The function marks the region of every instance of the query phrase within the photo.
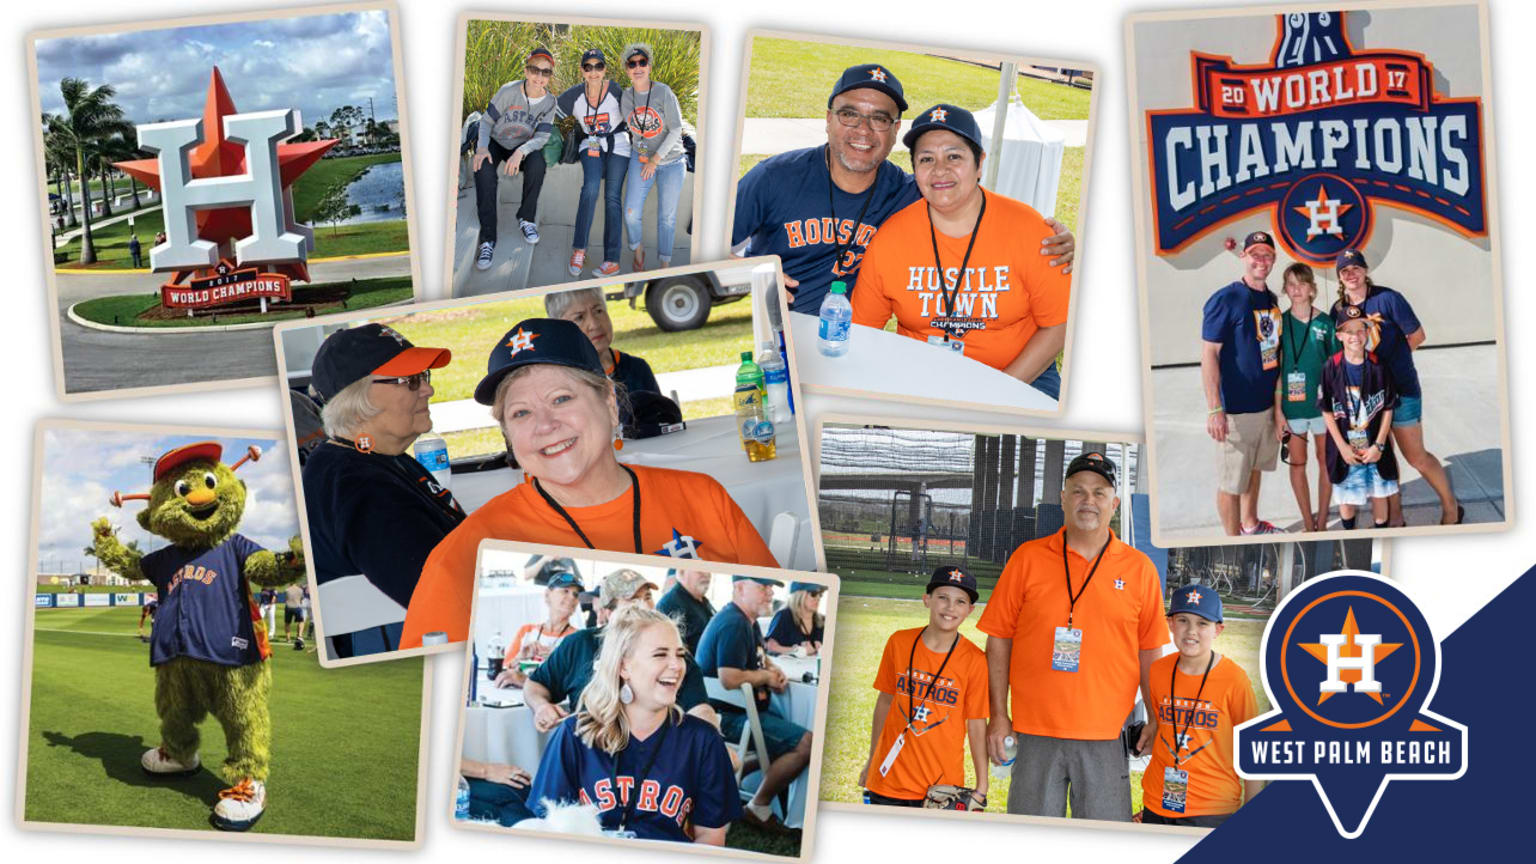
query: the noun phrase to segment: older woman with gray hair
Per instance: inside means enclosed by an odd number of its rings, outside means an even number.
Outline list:
[[[680,102],[669,86],[651,78],[653,54],[651,47],[644,43],[633,43],[624,49],[620,57],[632,86],[623,91],[620,106],[630,139],[631,154],[625,182],[624,217],[632,258],[632,271],[646,270],[643,246],[644,236],[642,217],[646,199],[653,184],[658,188],[657,225],[657,256],[662,267],[670,266],[675,239],[676,212],[686,173],[686,152],[683,140]]]
[[[302,476],[312,555],[318,583],[360,574],[400,605],[408,605],[429,552],[466,517],[458,502],[407,452],[417,437],[430,430],[431,370],[448,364],[452,355],[448,349],[415,347],[396,331],[376,323],[331,333],[314,356],[310,390],[323,401],[321,417],[326,437],[305,462]],[[379,634],[386,644],[370,650],[393,650],[398,639],[398,624],[393,633]],[[348,640],[332,638],[339,654],[350,656]]]
[[[638,356],[623,354],[611,346],[614,330],[603,293],[598,287],[550,293],[545,296],[546,313],[550,318],[566,320],[576,324],[592,343],[608,377],[621,386],[621,392],[632,394],[639,392],[660,393],[660,386],[648,363]],[[630,421],[627,412],[627,406],[621,404],[621,422],[627,425]]]

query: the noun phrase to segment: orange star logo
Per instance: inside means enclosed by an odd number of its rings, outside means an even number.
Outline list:
[[[1353,607],[1349,607],[1341,632],[1346,636],[1346,642],[1340,649],[1340,656],[1346,658],[1362,656],[1363,648],[1355,643],[1360,631],[1353,612]],[[1297,645],[1320,662],[1327,663],[1328,651],[1325,645],[1318,643],[1297,643]],[[1378,663],[1401,647],[1403,643],[1382,643],[1374,646],[1374,662]],[[1348,685],[1361,681],[1362,673],[1360,669],[1340,669],[1339,679]],[[1367,695],[1379,704],[1384,704],[1382,695],[1378,692],[1368,692]],[[1331,692],[1322,692],[1316,704],[1320,705],[1335,694]]]
[[[1189,603],[1197,604],[1201,602],[1201,596],[1197,589],[1191,589],[1186,596],[1186,602]]]
[[[1309,218],[1308,239],[1324,234],[1339,236],[1343,235],[1342,216],[1356,205],[1343,203],[1340,199],[1329,198],[1324,184],[1320,182],[1316,198],[1292,209],[1296,212]]]
[[[507,345],[511,350],[509,357],[514,356],[522,351],[526,349],[533,349],[532,341],[537,338],[539,334],[525,331],[520,327],[512,336]]]
[[[870,70],[869,74],[873,80],[883,82],[887,80],[887,73],[882,69],[878,67]]]
[[[957,570],[951,570],[949,574],[951,581],[959,582],[963,581],[964,577],[961,571]]]
[[[941,108],[934,108],[930,114],[930,120],[933,122],[941,123],[946,121],[947,115],[947,111]]]

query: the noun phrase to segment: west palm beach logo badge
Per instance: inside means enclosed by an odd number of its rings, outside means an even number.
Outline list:
[[[1439,648],[1425,620],[1409,598],[1389,582],[1371,574],[1348,572],[1313,579],[1284,599],[1266,626],[1261,663],[1263,681],[1275,710],[1239,726],[1235,732],[1238,773],[1249,779],[1312,781],[1339,833],[1348,838],[1359,837],[1390,780],[1453,780],[1464,774],[1466,762],[1466,728],[1425,708],[1439,683]]]
[[[1270,209],[1276,234],[1292,257],[1316,264],[1331,263],[1341,250],[1366,246],[1375,222],[1374,205],[1380,204],[1418,213],[1471,238],[1487,234],[1480,98],[1444,98],[1435,90],[1436,72],[1422,55],[1402,50],[1353,50],[1342,11],[1277,15],[1277,36],[1268,62],[1244,67],[1228,57],[1192,52],[1193,109],[1146,112],[1156,250],[1162,256],[1176,253],[1220,225],[1259,210]]]

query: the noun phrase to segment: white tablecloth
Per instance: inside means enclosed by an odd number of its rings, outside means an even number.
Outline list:
[[[625,463],[706,473],[722,484],[767,542],[770,536],[773,517],[784,511],[795,515],[801,525],[791,560],[779,562],[788,569],[816,570],[806,489],[797,437],[792,426],[780,427],[776,441],[777,457],[769,462],[751,463],[741,448],[733,417],[725,416],[689,421],[687,430],[638,441],[626,441],[618,459]],[[453,493],[469,512],[522,481],[522,473],[505,469],[453,476]]]
[[[791,671],[791,667],[780,663],[782,669],[792,678],[785,693],[772,695],[773,708],[784,717],[816,734],[814,721],[818,691],[817,685],[801,683]],[[810,768],[809,767],[793,781],[788,791],[788,812],[782,815],[787,827],[795,828],[803,827],[805,809],[807,804]]]
[[[833,406],[832,411],[867,413],[863,410],[872,399],[888,403],[884,413],[913,417],[913,407],[926,407],[914,400],[1001,412],[1056,412],[1058,403],[1033,387],[983,363],[909,337],[861,325],[851,325],[849,351],[841,357],[825,357],[818,349],[818,317],[803,313],[790,313],[786,323],[792,338],[802,389],[821,395],[846,397],[850,403]],[[943,415],[954,416],[952,411],[944,410]]]

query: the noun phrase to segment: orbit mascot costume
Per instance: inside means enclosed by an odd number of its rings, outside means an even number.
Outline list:
[[[145,555],[121,542],[105,516],[93,522],[95,554],[106,567],[124,578],[153,582],[160,604],[151,641],[150,662],[155,671],[155,707],[161,723],[161,745],[142,754],[141,765],[152,776],[189,775],[199,771],[199,723],[210,713],[222,724],[229,750],[221,772],[231,787],[221,791],[210,820],[216,828],[241,832],[251,827],[264,811],[271,739],[268,699],[271,683],[268,637],[250,586],[282,586],[304,575],[302,547],[294,537],[291,551],[279,556],[236,532],[247,500],[246,484],[233,473],[243,462],[261,456],[256,446],[231,467],[221,463],[222,447],[216,442],[199,442],[170,450],[156,461],[149,494],[112,495],[115,507],[130,499],[147,500],[147,507],[137,516],[140,526],[172,544]]]

